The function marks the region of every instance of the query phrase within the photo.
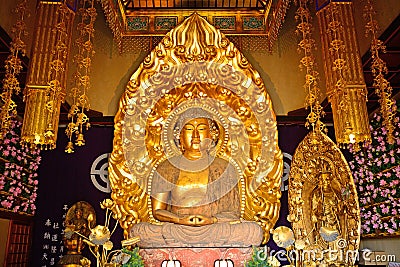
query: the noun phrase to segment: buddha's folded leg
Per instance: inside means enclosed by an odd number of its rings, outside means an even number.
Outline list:
[[[142,240],[137,244],[141,247],[147,248],[154,247],[216,247],[227,246],[240,247],[257,246],[261,244],[263,237],[263,232],[261,227],[255,222],[243,221],[245,222],[235,223],[234,224],[227,222],[219,223],[198,227],[196,227],[166,223],[162,225],[154,225],[147,223],[140,223],[131,227],[130,234],[131,237],[138,236]]]
[[[155,225],[148,223],[139,223],[132,226],[129,232],[129,236],[132,237],[139,237],[140,239],[139,243],[137,244],[141,247],[156,247],[165,246],[167,245],[164,238],[163,239],[162,231],[162,227],[159,225]]]

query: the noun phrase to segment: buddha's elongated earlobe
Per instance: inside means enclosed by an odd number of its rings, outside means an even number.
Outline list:
[[[182,153],[182,155],[185,151],[183,144],[180,142],[180,139],[178,139],[179,145],[179,147]]]
[[[209,122],[210,128],[210,132],[212,140],[212,147],[215,147],[217,144],[219,137],[219,129],[216,122],[214,120],[210,120]]]

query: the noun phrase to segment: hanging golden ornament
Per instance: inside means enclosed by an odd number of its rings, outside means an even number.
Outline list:
[[[81,20],[77,27],[79,34],[79,36],[75,42],[78,51],[74,58],[74,61],[76,65],[76,71],[74,75],[75,85],[71,90],[72,104],[67,117],[71,120],[69,123],[65,132],[69,139],[69,141],[65,149],[65,152],[70,153],[74,153],[74,144],[72,140],[73,136],[76,135],[75,145],[80,146],[86,145],[83,132],[84,128],[88,129],[90,126],[89,119],[85,112],[90,109],[89,99],[87,93],[90,88],[90,75],[91,63],[94,53],[93,45],[92,41],[94,36],[94,24],[97,14],[96,9],[94,6],[94,0],[84,0],[78,14],[81,16]]]
[[[13,36],[10,46],[10,54],[5,62],[5,77],[3,80],[2,92],[0,96],[3,103],[0,112],[0,128],[1,132],[0,137],[1,139],[10,129],[11,118],[17,115],[16,104],[12,99],[14,94],[19,94],[21,88],[17,77],[22,69],[22,66],[20,57],[26,55],[26,45],[22,39],[23,35],[26,35],[26,26],[24,21],[29,15],[27,5],[27,1],[24,0],[16,6],[15,12],[18,16],[16,22],[11,31]]]
[[[328,99],[332,107],[336,140],[340,147],[352,143],[356,149],[361,142],[370,142],[370,136],[368,116],[366,104],[367,98],[367,92],[364,79],[358,43],[356,37],[354,19],[351,2],[331,2],[317,12],[320,27],[323,59],[325,63],[325,73]]]
[[[63,2],[40,1],[37,8],[36,25],[28,76],[27,83],[24,93],[24,100],[26,103],[21,138],[22,144],[33,147],[39,146],[43,149],[54,149],[56,145],[60,108],[61,103],[64,102],[66,81],[66,68],[68,59],[73,21],[75,13]]]
[[[298,23],[295,33],[302,37],[298,45],[298,51],[304,54],[299,64],[300,69],[306,71],[304,88],[307,94],[305,105],[310,111],[307,117],[306,127],[310,126],[314,129],[319,126],[321,130],[325,130],[325,126],[320,120],[324,113],[324,112],[320,103],[321,93],[318,86],[319,74],[316,68],[315,57],[312,50],[316,50],[315,41],[312,36],[313,30],[312,21],[312,17],[308,8],[307,5],[314,1],[306,0],[297,0],[296,3],[298,7],[295,17]]]
[[[392,96],[392,87],[385,77],[388,71],[386,63],[382,59],[379,54],[386,52],[386,47],[381,40],[377,39],[377,34],[379,27],[377,22],[374,18],[375,13],[373,5],[371,0],[366,0],[363,17],[366,19],[365,32],[366,36],[371,35],[371,53],[372,61],[371,68],[374,79],[373,85],[375,88],[376,94],[379,96],[380,110],[383,119],[382,124],[387,133],[387,141],[392,144],[394,141],[393,131],[394,133],[394,121],[396,110]]]

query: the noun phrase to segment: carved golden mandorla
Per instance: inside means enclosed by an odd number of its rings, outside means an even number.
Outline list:
[[[331,139],[317,128],[307,135],[297,148],[291,164],[289,185],[289,214],[288,218],[292,223],[293,228],[296,240],[302,240],[306,245],[304,250],[313,250],[317,255],[329,247],[332,249],[341,249],[351,251],[357,251],[359,247],[360,237],[360,213],[356,189],[350,169],[343,155],[340,150]],[[327,235],[335,232],[338,236],[336,241],[328,242]],[[328,186],[330,192],[325,189],[325,196],[321,197],[320,194],[323,185]],[[324,210],[335,203],[335,207],[329,210]],[[327,221],[325,227],[318,228],[323,224],[324,219]],[[317,203],[325,200],[330,201],[325,203]],[[325,184],[323,183],[322,179],[327,179]],[[314,207],[322,208],[322,210],[318,210]]]
[[[230,160],[243,174],[239,186],[241,197],[241,218],[245,220],[256,221],[264,228],[264,242],[269,240],[269,231],[275,224],[279,215],[281,193],[280,188],[283,167],[282,154],[278,146],[276,120],[271,101],[259,75],[246,59],[224,35],[195,13],[166,35],[160,43],[144,60],[138,69],[132,76],[120,101],[119,110],[115,118],[115,125],[113,150],[109,163],[109,175],[113,198],[115,205],[113,209],[114,217],[119,220],[126,236],[131,225],[140,222],[161,223],[152,216],[150,198],[152,173],[160,161],[177,155],[179,150],[174,143],[174,123],[180,112],[193,107],[200,107],[214,115],[220,129],[220,133],[215,155]]]

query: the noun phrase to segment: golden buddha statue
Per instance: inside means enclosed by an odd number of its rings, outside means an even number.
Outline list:
[[[163,161],[156,167],[152,180],[151,197],[152,211],[154,218],[164,224],[158,225],[147,223],[140,223],[133,226],[130,231],[130,236],[140,236],[139,247],[175,246],[244,246],[259,245],[263,239],[263,230],[256,222],[240,221],[240,196],[238,188],[238,182],[240,178],[238,171],[232,164],[222,158],[212,157],[209,152],[213,147],[218,134],[218,126],[205,111],[199,108],[192,108],[182,114],[175,128],[180,129],[177,144],[183,154]]]
[[[305,251],[313,251],[312,255],[303,255],[301,263],[305,266],[354,266],[348,257],[338,257],[338,255],[352,255],[351,253],[359,249],[360,235],[360,220],[357,193],[350,169],[340,149],[321,129],[316,127],[313,131],[308,134],[298,146],[292,160],[290,169],[289,198],[289,219],[292,225],[296,241],[299,245],[297,249]],[[329,250],[337,253],[325,253]]]
[[[93,207],[87,202],[83,201],[79,201],[72,206],[68,211],[64,222],[65,226],[65,230],[63,238],[63,241],[67,251],[66,255],[63,256],[57,264],[57,266],[82,266],[81,260],[86,259],[82,254],[82,250],[85,248],[86,244],[83,237],[88,237],[90,233],[90,229],[94,227],[96,223],[95,216],[95,212]]]
[[[195,13],[177,27],[169,32],[132,75],[124,93],[121,97],[118,111],[115,117],[113,149],[109,162],[109,175],[112,199],[115,203],[111,210],[123,229],[125,238],[140,236],[140,247],[162,246],[226,246],[230,245],[245,246],[260,242],[250,240],[251,233],[262,233],[264,244],[269,240],[271,230],[279,216],[283,163],[282,154],[279,148],[275,114],[272,108],[272,103],[260,76],[233,44],[202,17]],[[208,122],[206,131],[196,125],[199,142],[191,140],[190,128],[182,130],[183,126],[191,120],[205,118]],[[203,109],[208,115],[189,113],[196,109]]]
[[[74,216],[71,218],[67,218],[65,222],[66,227],[70,228],[71,230],[76,232],[84,236],[88,236],[90,232],[89,225],[89,223],[86,218],[83,218],[83,210],[80,206],[76,206],[74,213]],[[65,242],[69,250],[72,251],[76,250],[77,253],[80,254],[82,249],[84,248],[85,244],[84,244],[82,236],[79,235],[74,233],[71,239],[75,242],[77,243],[73,245],[70,245],[69,239],[66,239]],[[71,249],[74,248],[76,249]]]
[[[338,217],[339,203],[338,198],[335,192],[332,188],[329,180],[330,176],[330,173],[322,173],[319,187],[314,191],[313,198],[313,222],[329,227],[333,229],[340,230],[340,225]],[[318,229],[321,227],[317,227]]]
[[[312,194],[312,221],[315,225],[315,230],[320,234],[316,234],[317,241],[320,237],[320,235],[327,241],[334,241],[341,233],[340,221],[339,217],[342,213],[342,207],[340,206],[342,202],[340,198],[340,191],[336,192],[333,188],[331,183],[333,182],[332,175],[330,171],[324,169],[320,175],[319,185],[315,188]]]

